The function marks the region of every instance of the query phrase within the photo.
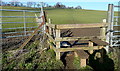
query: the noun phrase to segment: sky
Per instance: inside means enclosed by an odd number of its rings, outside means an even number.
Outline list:
[[[37,2],[41,1],[44,2],[118,2],[120,0],[15,0],[18,1],[22,1],[23,2],[30,1],[34,2],[32,1]],[[13,1],[11,0],[2,0],[5,1]]]
[[[111,4],[118,5],[119,0],[18,0],[16,1],[24,2],[28,2],[32,1],[33,2],[44,2],[50,5],[54,5],[58,2],[60,2],[65,5],[67,6],[71,6],[75,7],[80,5],[83,9],[97,10],[105,10],[106,11],[108,7],[108,4]],[[13,0],[1,0],[7,2],[11,1]],[[116,11],[119,9],[115,8]]]

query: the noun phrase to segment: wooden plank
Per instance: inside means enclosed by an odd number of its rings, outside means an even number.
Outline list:
[[[99,27],[103,27],[108,23],[96,23],[92,24],[64,24],[56,25],[56,29],[66,29],[79,28],[90,28]]]
[[[95,47],[80,47],[68,48],[62,48],[56,49],[57,51],[64,52],[77,50],[90,50],[90,48],[93,48],[93,50],[98,50],[99,47],[97,46],[93,46]]]
[[[23,48],[32,38],[36,33],[37,35],[38,30],[46,23],[44,22],[43,22],[38,26],[37,30],[36,28],[35,30],[29,38],[18,48]]]
[[[82,59],[86,59],[90,56],[83,50],[74,50],[74,52],[76,52],[78,56]]]
[[[49,38],[51,41],[52,42],[55,44],[55,40],[53,38],[50,34],[46,33],[46,34]]]
[[[55,38],[56,43],[58,41],[69,41],[82,40],[89,40],[95,37],[96,36],[85,36],[83,37],[63,37]],[[98,37],[100,37],[99,35]]]
[[[43,11],[43,15],[40,17],[44,20],[43,21],[38,27],[39,28],[36,28],[29,38],[25,40],[25,42],[18,48],[22,48],[27,45],[28,42],[32,39],[35,34],[37,34],[37,33],[42,26],[46,24],[44,23],[48,20],[46,20],[46,16],[45,11]]]
[[[56,26],[55,24],[46,23],[46,26],[53,28],[57,27]]]
[[[52,46],[52,48],[56,53],[56,48],[48,39],[48,44]]]
[[[108,44],[108,43],[97,38],[94,38],[89,41],[91,41],[98,45],[99,46],[107,46]]]

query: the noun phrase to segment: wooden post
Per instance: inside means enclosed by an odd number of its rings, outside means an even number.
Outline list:
[[[49,30],[50,37],[52,34],[52,28],[48,26]],[[49,19],[49,23],[47,24],[51,24],[51,19]],[[50,44],[50,49],[52,49],[52,46]],[[49,38],[50,42],[52,41],[50,40]]]
[[[89,47],[93,47],[93,42],[89,41]],[[91,55],[93,53],[93,49],[90,49],[89,52]]]
[[[80,58],[80,67],[85,67],[86,65],[86,59]],[[74,51],[75,57],[79,57],[77,53],[75,52]]]
[[[48,27],[49,31],[49,34],[52,35],[52,28],[50,27]]]
[[[60,30],[58,29],[56,29],[56,38],[60,38]],[[56,44],[56,48],[60,48],[60,41],[57,41]]]
[[[80,67],[85,67],[86,65],[86,59],[80,58]],[[79,57],[77,53],[78,52],[74,52],[75,57]]]
[[[83,50],[75,50],[74,53],[75,57],[80,57],[80,67],[85,67],[86,65],[86,59],[88,59],[89,55]]]
[[[58,51],[56,51],[56,60],[60,60],[60,52]]]
[[[106,28],[104,27],[102,27],[100,33],[101,36],[103,37],[100,39],[104,41],[105,39],[105,35],[106,37],[105,32],[106,34]]]
[[[75,57],[78,57],[78,55],[75,51],[74,53]]]
[[[86,59],[80,59],[80,65],[81,67],[85,67],[86,65]]]
[[[60,29],[56,29],[56,38],[60,38]],[[56,59],[60,59],[60,52],[58,51],[56,51]],[[56,43],[56,47],[57,49],[60,48],[60,41],[57,41]]]
[[[53,28],[49,27],[49,34],[52,35],[52,29]],[[51,19],[49,19],[49,24],[51,24]]]

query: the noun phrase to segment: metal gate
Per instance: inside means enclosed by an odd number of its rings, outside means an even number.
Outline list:
[[[15,10],[1,9],[0,12],[2,12],[2,15],[0,17],[2,22],[0,23],[1,29],[2,30],[0,34],[1,35],[0,37],[2,40],[2,46],[3,48],[6,47],[4,48],[9,47],[19,47],[24,41],[24,40],[28,38],[28,36],[30,36],[33,31],[34,33],[34,31],[38,26],[38,24],[39,22],[35,20],[39,17],[36,16],[40,16],[40,11],[36,11],[24,10]]]
[[[112,4],[109,4],[108,7],[108,23],[110,23],[109,27],[108,25],[107,33],[108,31],[107,35],[106,39],[108,39],[106,41],[108,42],[110,47],[120,47],[120,19],[119,21],[120,17],[119,14],[120,10],[119,12],[120,8],[119,10],[120,6],[116,6]],[[117,9],[118,7],[118,11],[114,11],[116,7]]]

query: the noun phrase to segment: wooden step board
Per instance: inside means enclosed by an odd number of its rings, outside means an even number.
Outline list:
[[[92,38],[94,39],[88,40],[98,45],[99,46],[107,46],[108,44],[108,43],[97,38]]]
[[[86,63],[86,59],[88,59],[89,55],[83,50],[76,50],[74,51],[75,57],[80,57],[80,67],[85,67],[87,62]]]
[[[82,59],[88,59],[89,55],[83,50],[76,50],[74,51],[75,53],[76,58],[77,56],[81,58]]]

